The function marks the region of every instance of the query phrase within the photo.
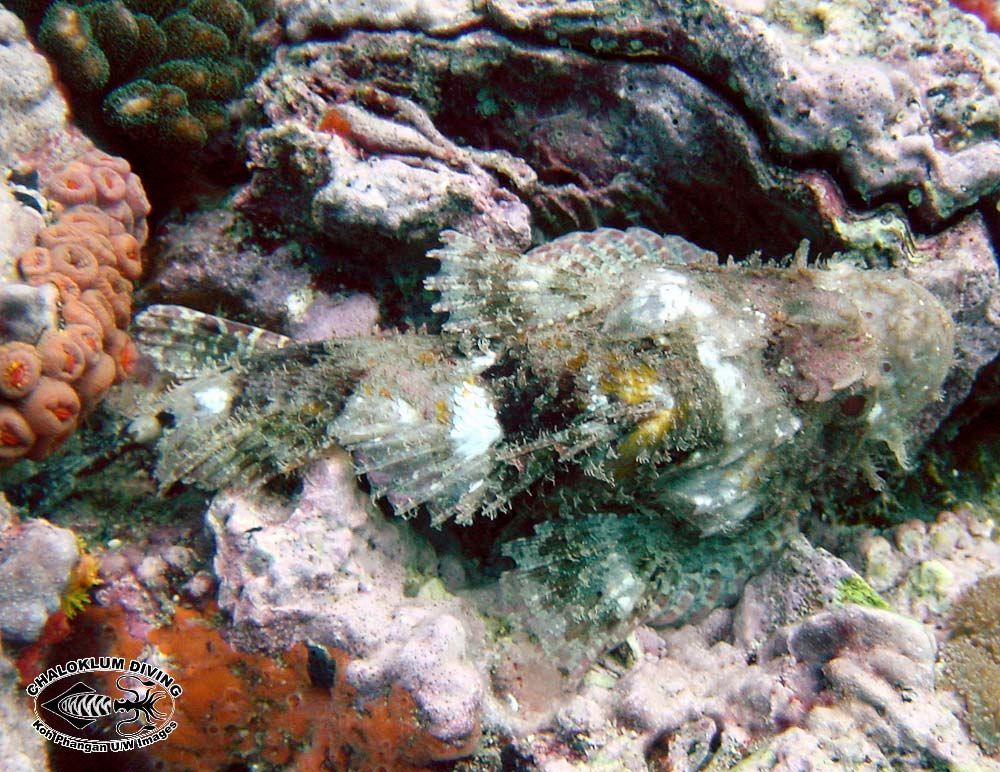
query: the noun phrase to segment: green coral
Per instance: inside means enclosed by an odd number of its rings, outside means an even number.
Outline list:
[[[73,106],[79,115],[110,128],[118,138],[146,151],[197,151],[227,126],[225,107],[255,74],[251,37],[254,26],[270,13],[270,4],[253,0],[60,0],[50,3],[15,2],[12,7],[36,32],[38,43],[57,65],[59,74],[76,98]]]
[[[206,57],[222,61],[226,60],[230,53],[230,43],[226,35],[221,29],[210,23],[196,18],[188,12],[180,12],[167,17],[160,25],[167,37],[167,49],[164,56],[171,61],[182,61],[188,58],[199,58]]]
[[[862,577],[854,575],[841,580],[837,585],[835,599],[838,604],[851,603],[886,610],[892,610],[889,605]]]
[[[981,579],[961,595],[954,607],[952,618],[953,626],[952,634],[943,651],[944,673],[947,682],[965,701],[968,723],[974,737],[987,753],[1000,752],[1000,575],[993,575]]]
[[[208,137],[204,124],[190,112],[187,95],[183,89],[169,84],[156,84],[144,79],[139,79],[115,90],[105,101],[105,118],[110,125],[117,127],[134,138],[146,140],[155,144],[166,144],[188,150],[196,150],[204,145]]]
[[[188,7],[188,11],[194,18],[210,24],[219,29],[231,40],[237,45],[241,42],[253,25],[253,20],[250,14],[240,3],[230,0],[222,2],[218,0],[194,0]]]
[[[74,7],[62,2],[54,4],[46,14],[39,32],[39,43],[55,60],[62,76],[74,90],[87,94],[98,93],[106,86],[110,76],[109,60],[99,46],[87,16]]]

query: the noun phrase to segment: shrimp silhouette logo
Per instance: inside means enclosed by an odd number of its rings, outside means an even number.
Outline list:
[[[35,717],[33,728],[55,744],[87,753],[128,751],[142,748],[167,738],[178,727],[173,718],[178,698],[184,693],[181,685],[163,669],[140,660],[130,660],[114,657],[90,657],[73,660],[47,669],[26,686],[26,692],[33,698]]]

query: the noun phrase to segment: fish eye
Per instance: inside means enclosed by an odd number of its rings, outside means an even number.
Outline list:
[[[867,401],[865,397],[861,395],[850,395],[844,399],[840,406],[841,413],[846,417],[856,417],[862,414],[865,409]]]

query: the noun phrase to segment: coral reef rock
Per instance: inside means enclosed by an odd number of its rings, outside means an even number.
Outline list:
[[[344,90],[348,85],[318,81],[312,64],[295,53],[264,72],[252,89],[255,101],[264,104],[270,126],[250,134],[249,149],[254,178],[240,198],[240,208],[262,224],[292,222],[300,230],[320,232],[341,241],[366,234],[378,243],[396,239],[430,246],[442,228],[451,227],[473,235],[524,248],[531,241],[528,207],[501,182],[513,178],[526,187],[534,181],[533,171],[503,151],[482,151],[460,146],[442,134],[420,106],[408,99],[373,90],[365,101],[330,104],[327,89]],[[280,211],[272,208],[282,199]]]
[[[12,772],[44,772],[49,769],[44,738],[31,727],[30,713],[25,709],[19,686],[19,676],[12,662],[0,653],[0,756],[4,761],[4,768]]]
[[[0,40],[4,41],[0,53],[0,117],[0,156],[6,165],[14,155],[31,150],[48,137],[64,129],[68,109],[54,86],[48,61],[29,44],[22,22],[9,11],[0,9]]]
[[[145,287],[149,294],[198,307],[225,307],[227,315],[244,317],[251,314],[258,324],[287,333],[297,340],[318,340],[339,335],[371,333],[378,319],[379,308],[370,296],[359,293],[339,293],[317,288],[314,275],[308,270],[298,245],[293,242],[268,250],[249,240],[245,246],[232,236],[243,224],[233,211],[219,209],[195,214],[181,222],[168,223],[160,241],[162,246]]]
[[[729,237],[745,236],[742,244],[778,244],[792,234],[848,238],[851,212],[819,212],[830,191],[867,211],[878,200],[878,211],[938,224],[993,193],[1000,157],[995,137],[999,106],[992,88],[1000,43],[969,17],[941,2],[883,4],[876,19],[861,1],[818,7],[775,0],[757,3],[633,2],[626,11],[616,2],[521,3],[508,0],[487,4],[474,31],[445,38],[415,33],[409,4],[399,2],[400,21],[383,9],[350,4],[298,3],[283,18],[293,40],[313,30],[344,33],[342,42],[306,44],[282,50],[274,67],[258,81],[256,96],[273,128],[299,131],[317,127],[329,107],[341,111],[340,132],[363,147],[375,143],[368,122],[353,121],[374,88],[416,100],[438,126],[447,125],[472,145],[503,148],[528,162],[543,183],[534,192],[512,176],[512,188],[525,194],[541,217],[562,229],[591,227],[617,209],[667,232],[678,232],[715,247],[739,252],[708,230],[722,212],[734,215]],[[399,145],[403,128],[390,112],[384,130],[396,123],[392,145]],[[398,78],[400,56],[411,62],[410,78]],[[748,210],[768,214],[755,224],[741,214]],[[461,26],[462,12],[457,8],[450,23]]]
[[[456,31],[446,35],[420,33],[421,24],[398,22],[355,4],[297,3],[281,17],[292,40],[335,32],[339,40],[284,46],[252,88],[260,125],[247,135],[253,180],[237,196],[238,209],[272,234],[286,232],[320,260],[414,258],[443,227],[523,250],[529,226],[535,241],[570,231],[635,224],[678,235],[720,254],[782,256],[807,237],[816,256],[844,252],[872,267],[894,266],[935,294],[956,321],[956,361],[940,404],[924,415],[924,439],[967,393],[979,369],[1000,352],[1000,280],[990,238],[1000,163],[994,83],[1000,43],[973,18],[942,2],[885,4],[875,19],[862,1],[819,7],[764,0],[758,3],[636,3],[625,10],[617,3],[488,3],[473,29],[464,31],[455,8]]]
[[[814,764],[826,768],[864,768],[864,764],[923,764],[927,758],[965,768],[1000,769],[977,750],[951,712],[951,705],[934,691],[936,646],[929,628],[889,611],[854,604],[830,602],[798,621],[779,628],[747,665],[747,650],[729,636],[730,617],[726,611],[697,627],[665,633],[656,648],[646,647],[646,658],[615,686],[614,710],[618,720],[656,738],[651,756],[676,759],[700,749],[696,737],[718,750],[708,756],[716,763],[741,759],[749,769],[797,768]],[[809,545],[799,546],[792,562],[779,561],[761,587],[773,582],[766,596],[776,609],[788,605],[781,593],[796,586],[807,587],[820,575],[800,558]],[[678,768],[699,768],[695,757]],[[713,717],[706,727],[695,724],[706,715]]]
[[[66,124],[67,109],[18,20],[0,13],[0,459],[39,473],[17,486],[17,504],[107,542],[95,603],[68,623],[98,576],[70,530],[6,514],[0,534],[0,632],[23,677],[78,640],[171,665],[186,688],[177,733],[125,766],[426,770],[460,760],[457,769],[997,769],[997,510],[961,502],[972,482],[938,450],[958,431],[986,434],[996,422],[1000,281],[995,245],[1000,224],[1000,42],[974,14],[994,25],[992,9],[973,0],[629,0],[92,0],[12,1],[76,101],[74,113],[155,168],[170,206],[150,266],[139,263],[149,207],[134,171]],[[27,765],[45,766],[8,696],[14,677],[0,655],[0,749]],[[45,459],[134,363],[140,346],[142,382],[114,390],[63,454]],[[232,190],[194,188],[177,171],[193,152],[215,185],[228,175]],[[917,498],[933,481],[938,492],[901,514],[893,496]],[[996,471],[983,446],[969,457],[984,479]],[[135,321],[136,349],[127,337],[133,301],[147,306]]]
[[[68,588],[73,570],[80,561],[81,554],[76,535],[72,531],[57,527],[43,520],[30,520],[22,524],[15,522],[9,510],[10,519],[0,531],[0,635],[5,642],[22,643],[34,642],[41,634],[49,618],[60,610],[63,596]]]
[[[236,493],[218,496],[205,516],[217,542],[215,569],[220,579],[219,604],[232,616],[233,634],[242,645],[278,651],[301,639],[347,653],[346,679],[361,695],[374,695],[399,687],[411,696],[429,733],[440,741],[463,749],[478,736],[485,675],[472,664],[468,628],[470,612],[457,598],[406,597],[407,568],[420,565],[419,554],[356,492],[350,462],[342,456],[309,467],[302,492],[292,508],[254,501]]]

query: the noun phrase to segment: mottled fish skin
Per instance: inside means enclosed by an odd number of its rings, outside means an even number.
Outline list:
[[[214,487],[260,482],[299,466],[335,442],[352,450],[359,474],[403,516],[425,505],[436,524],[493,515],[539,480],[579,470],[571,487],[560,491],[560,519],[541,524],[533,539],[515,541],[505,548],[519,566],[501,582],[539,638],[567,643],[557,651],[571,670],[623,636],[636,619],[684,622],[700,609],[724,602],[779,551],[812,489],[829,471],[864,462],[879,445],[888,445],[902,462],[913,419],[937,395],[952,360],[952,323],[945,309],[927,291],[896,273],[856,270],[843,263],[826,268],[721,267],[715,255],[676,238],[635,228],[570,234],[520,256],[451,232],[442,235],[441,269],[426,285],[442,294],[434,309],[448,314],[443,334],[350,338],[300,345],[239,330],[224,347],[229,362],[175,388],[158,407],[175,421],[160,441],[158,475],[164,487],[179,479]],[[156,319],[140,318],[140,329],[162,330]],[[202,332],[220,324],[202,319],[191,327]]]

